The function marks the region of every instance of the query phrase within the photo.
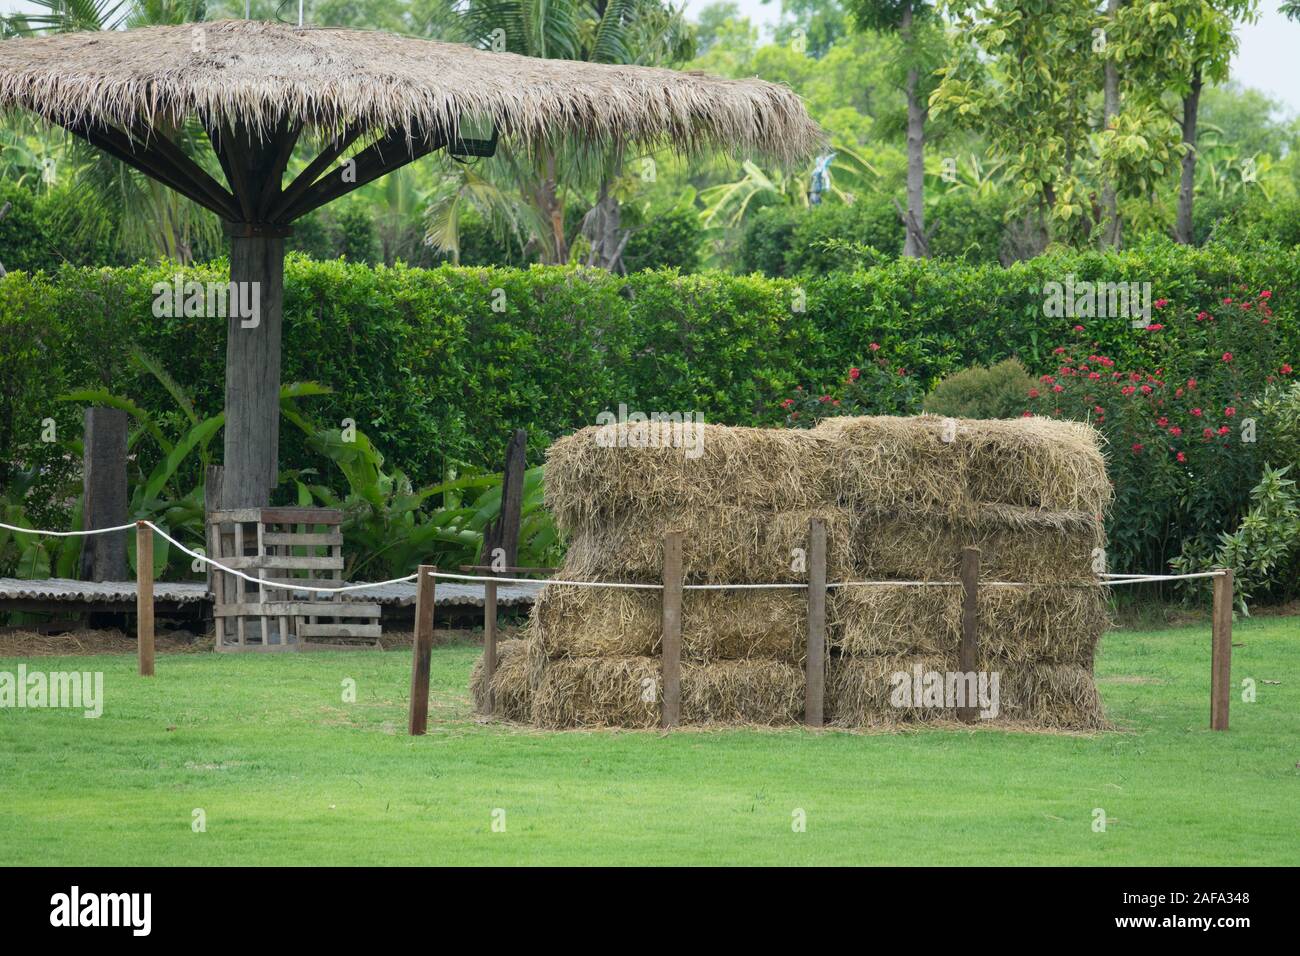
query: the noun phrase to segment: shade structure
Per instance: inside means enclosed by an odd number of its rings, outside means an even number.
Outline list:
[[[380,32],[296,27],[253,21],[230,20],[134,30],[68,34],[0,42],[0,110],[31,110],[220,215],[231,238],[231,282],[257,284],[261,319],[254,327],[232,315],[228,325],[223,507],[263,507],[277,481],[284,240],[297,218],[438,148],[457,153],[490,152],[490,145],[469,141],[466,119],[521,149],[534,150],[577,139],[598,149],[616,145],[668,145],[688,154],[714,148],[789,163],[814,154],[824,139],[797,95],[786,87],[756,80],[728,80],[666,69],[538,59]],[[179,132],[185,123],[198,123],[208,135],[221,172],[216,176],[181,147]],[[316,143],[316,157],[287,184],[284,180],[296,145]]]

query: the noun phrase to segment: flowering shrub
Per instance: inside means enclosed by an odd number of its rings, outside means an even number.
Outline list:
[[[1149,338],[1143,352],[1156,358],[1151,368],[1125,368],[1110,356],[1096,352],[1085,325],[1074,325],[1072,342],[1054,349],[1059,364],[1027,392],[1024,413],[1089,421],[1101,430],[1108,443],[1109,470],[1117,492],[1109,524],[1109,559],[1113,570],[1159,571],[1185,548],[1203,552],[1221,533],[1236,529],[1250,505],[1250,495],[1279,435],[1260,420],[1257,404],[1270,384],[1288,380],[1295,372],[1283,354],[1269,290],[1250,292],[1240,288],[1221,296],[1212,308],[1192,308],[1158,299],[1151,323],[1132,334]]]
[[[910,415],[918,412],[924,392],[917,380],[906,368],[894,365],[880,356],[881,346],[872,342],[868,348],[873,358],[859,366],[850,367],[842,383],[831,390],[813,393],[797,385],[793,394],[782,401],[779,406],[784,415],[784,423],[791,427],[812,428],[823,418],[841,415]]]

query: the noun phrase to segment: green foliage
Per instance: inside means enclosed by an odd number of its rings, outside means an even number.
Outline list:
[[[703,236],[699,213],[693,208],[680,206],[650,217],[648,222],[632,231],[624,253],[624,263],[628,271],[638,271],[644,269],[675,268],[685,272],[695,271],[700,265]]]
[[[797,428],[812,428],[824,418],[839,416],[885,415],[909,415],[919,412],[923,391],[906,368],[893,364],[880,354],[880,345],[873,343],[868,347],[871,358],[861,366],[850,367],[841,382],[824,390],[805,390],[803,386],[796,386],[792,394],[780,403],[780,409],[785,413],[784,424]]]
[[[1020,415],[1026,407],[1026,397],[1035,382],[1018,359],[1009,358],[990,367],[976,365],[941,379],[924,401],[923,407],[926,412],[953,417],[981,419],[1013,418]]]

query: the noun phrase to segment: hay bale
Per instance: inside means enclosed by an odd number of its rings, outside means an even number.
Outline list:
[[[683,533],[683,569],[686,583],[795,583],[805,581],[810,520],[817,516],[826,524],[828,578],[845,578],[852,572],[856,517],[845,509],[829,508],[767,512],[721,505],[714,507],[669,509],[654,515],[624,517],[600,524],[584,523],[572,534],[561,575],[570,579],[656,583],[662,580],[663,539],[671,530]],[[796,564],[795,549],[803,551],[804,564]]]
[[[1092,661],[1096,645],[1110,623],[1106,591],[1094,586],[1035,585],[1028,587],[988,587],[980,589],[978,600],[978,630],[980,651],[998,662],[1019,663],[1034,661],[1086,664]],[[888,584],[841,588],[831,591],[828,603],[828,643],[843,654],[887,656],[911,655],[955,657],[960,647],[962,588],[947,586],[914,587]]]
[[[716,507],[776,511],[816,508],[829,500],[827,484],[832,442],[826,437],[802,430],[738,428],[704,424],[687,429],[694,446],[683,448],[679,439],[684,426],[659,423],[590,426],[554,442],[547,451],[545,502],[563,532],[572,532],[617,518],[644,516],[657,517],[669,510],[687,514]]]
[[[934,706],[912,695],[906,700],[900,692],[900,680],[912,685],[917,665],[923,674],[957,672],[957,658],[947,655],[902,655],[898,656],[866,656],[833,658],[828,665],[826,689],[828,720],[835,727],[891,726],[899,723],[956,720],[955,710],[945,706]],[[978,669],[998,675],[998,714],[994,722],[1070,730],[1094,730],[1108,727],[1090,667],[1077,664],[1061,664],[1032,661],[1012,665],[981,659]]]
[[[528,642],[522,639],[501,641],[497,647],[498,659],[491,686],[495,696],[498,717],[512,721],[527,722],[531,715],[531,690],[529,677]],[[483,658],[479,657],[471,670],[470,689],[476,712],[485,714],[487,706],[487,691]]]
[[[530,631],[548,658],[653,656],[659,653],[662,630],[662,597],[658,591],[589,588],[565,585],[547,585],[536,598],[530,620]],[[766,658],[802,663],[806,642],[806,599],[802,591],[766,590],[758,591],[686,591],[683,596],[682,625],[682,659],[706,662],[722,659]]]
[[[967,511],[954,518],[939,512],[906,515],[881,513],[862,516],[858,526],[854,560],[856,577],[862,580],[954,580],[959,574],[961,549],[973,545],[981,550],[980,574],[982,579],[1038,583],[1082,582],[1095,580],[1094,563],[1104,543],[1104,525],[1098,516],[1086,512],[1050,511],[992,504],[976,512]]]
[[[871,416],[826,418],[813,431],[835,441],[829,482],[840,502],[875,511],[940,513],[952,517],[983,505],[1011,505],[1041,509],[1103,513],[1113,497],[1097,432],[1086,424],[1036,417],[1006,420],[948,419],[940,416],[924,415],[912,417]]]
[[[661,664],[656,657],[586,657],[548,661],[534,696],[532,716],[534,724],[547,728],[598,727],[652,728],[659,726],[661,713]],[[797,721],[803,712],[804,682],[802,669],[779,661],[725,661],[708,664],[683,664],[681,684],[681,719],[683,724],[751,723],[756,724],[779,724]]]

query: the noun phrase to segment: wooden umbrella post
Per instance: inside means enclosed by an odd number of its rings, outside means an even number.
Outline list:
[[[408,725],[408,731],[411,736],[424,735],[427,730],[431,657],[434,616],[435,586],[436,580],[432,575],[437,566],[420,565],[418,569],[414,635]]]
[[[137,635],[139,675],[144,676],[153,676],[155,672],[154,578],[153,570],[154,554],[152,529],[143,521],[136,521],[137,546],[136,551],[137,592]]]
[[[1224,569],[1221,575],[1213,579],[1211,690],[1211,713],[1210,726],[1212,730],[1225,731],[1229,729],[1229,714],[1231,683],[1232,621],[1234,598],[1234,572],[1230,569]]]

